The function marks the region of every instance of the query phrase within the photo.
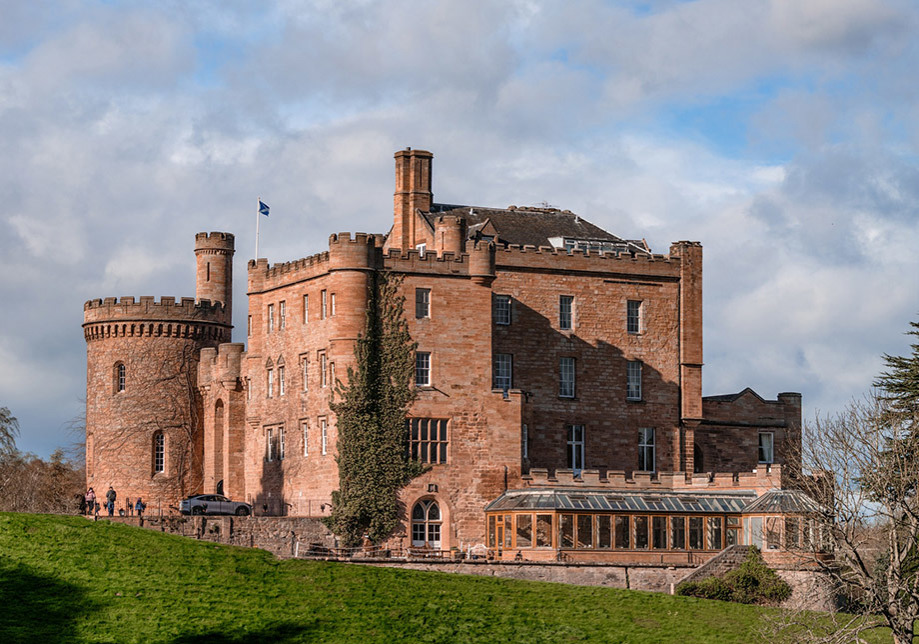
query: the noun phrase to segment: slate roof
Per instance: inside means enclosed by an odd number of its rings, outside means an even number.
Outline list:
[[[622,247],[615,249],[620,252],[651,252],[644,240],[626,240],[602,229],[570,211],[553,208],[521,207],[512,206],[506,209],[500,209],[448,204],[434,204],[430,213],[422,213],[433,229],[433,218],[444,215],[462,216],[467,222],[469,239],[475,239],[482,234],[482,230],[493,227],[497,233],[496,243],[510,245],[553,246],[549,238],[566,238],[614,243]]]
[[[744,514],[819,514],[823,512],[822,507],[802,491],[790,489],[773,489],[763,494],[745,508]]]

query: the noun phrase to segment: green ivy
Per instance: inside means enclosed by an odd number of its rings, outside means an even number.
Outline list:
[[[337,416],[339,489],[332,493],[332,511],[325,524],[340,538],[343,547],[356,547],[366,534],[375,543],[390,537],[400,521],[398,491],[423,470],[421,465],[408,459],[405,413],[416,395],[413,385],[415,344],[411,338],[404,315],[404,298],[397,292],[402,279],[374,272],[371,282],[365,328],[355,343],[356,368],[348,367],[348,384],[334,383],[337,399],[330,407]]]

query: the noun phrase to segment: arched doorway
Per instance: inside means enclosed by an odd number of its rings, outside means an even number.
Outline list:
[[[428,547],[435,549],[441,549],[441,514],[438,504],[432,499],[418,501],[413,507],[411,525],[412,547]]]

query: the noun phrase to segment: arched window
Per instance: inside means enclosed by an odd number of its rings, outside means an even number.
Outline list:
[[[125,391],[126,387],[126,368],[124,364],[120,362],[115,364],[114,381],[114,389],[116,393]]]
[[[437,503],[433,500],[422,500],[415,504],[412,511],[412,547],[429,547],[433,549],[441,549],[441,515]]]
[[[698,444],[694,444],[694,473],[700,473],[704,472],[704,456],[702,450]]]
[[[157,431],[153,437],[153,469],[154,473],[161,473],[165,472],[165,437],[162,431]]]

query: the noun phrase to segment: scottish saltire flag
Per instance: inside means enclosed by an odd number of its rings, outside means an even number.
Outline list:
[[[262,215],[269,216],[269,206],[260,200],[259,201],[259,214]]]

